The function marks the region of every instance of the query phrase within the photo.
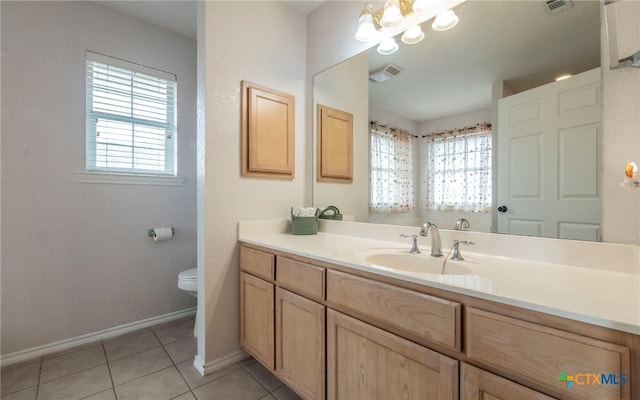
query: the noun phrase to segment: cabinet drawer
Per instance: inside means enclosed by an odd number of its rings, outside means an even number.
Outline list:
[[[353,312],[357,317],[369,320],[373,323],[383,324],[385,329],[404,333],[407,338],[424,344],[429,342],[460,351],[460,326],[461,304],[409,290],[340,272],[329,270],[327,274],[327,302],[336,308]]]
[[[325,284],[325,268],[315,266],[283,257],[278,257],[277,262],[277,268],[276,281],[278,285],[289,289],[300,294],[316,299],[324,300]]]
[[[518,380],[541,388],[559,398],[592,400],[607,399],[629,399],[630,384],[603,384],[595,381],[595,377],[600,378],[604,373],[609,379],[615,375],[616,382],[621,383],[620,373],[629,378],[629,348],[535,324],[471,308],[465,308],[465,345],[468,358],[498,369]],[[565,374],[575,382],[568,387],[560,382],[561,374]]]
[[[271,254],[256,250],[244,247],[241,247],[240,252],[240,266],[242,270],[256,276],[270,280],[274,280],[274,264],[275,256]]]
[[[510,399],[533,400],[554,400],[556,399],[543,394],[483,370],[474,367],[465,363],[461,363],[460,368],[460,400],[505,400]]]

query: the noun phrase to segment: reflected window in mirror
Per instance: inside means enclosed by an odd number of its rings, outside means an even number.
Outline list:
[[[491,212],[492,175],[491,166],[491,124],[479,124],[475,127],[443,132],[426,136],[429,142],[427,164],[427,197],[426,208],[430,210],[461,211],[468,212]]]
[[[372,122],[370,132],[370,186],[371,190],[370,197],[370,213],[407,213],[415,210],[414,191],[413,142],[416,137],[406,130],[391,128]]]

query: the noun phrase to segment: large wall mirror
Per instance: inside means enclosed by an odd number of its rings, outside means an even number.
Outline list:
[[[460,23],[452,29],[442,32],[431,30],[431,20],[421,24],[426,37],[419,44],[402,44],[398,36],[399,49],[393,55],[381,55],[373,48],[314,76],[314,103],[336,108],[353,114],[353,183],[320,183],[314,175],[313,191],[314,205],[321,207],[333,204],[356,221],[419,226],[427,220],[435,221],[441,228],[453,229],[459,218],[466,218],[474,231],[493,232],[600,241],[601,202],[599,190],[601,113],[600,64],[600,3],[596,1],[573,1],[568,8],[555,13],[545,1],[468,1],[455,8]],[[486,189],[489,193],[489,206],[472,209],[427,205],[429,185],[449,185],[448,181],[434,177],[434,134],[466,128],[470,131],[485,129],[491,123],[491,135],[483,146],[490,146],[490,177]],[[378,123],[377,130],[388,135],[391,128],[410,133],[414,208],[370,209],[372,196],[371,183],[371,120]],[[379,83],[371,79],[370,74],[391,67],[388,80]],[[572,78],[556,82],[556,77],[572,73]]]

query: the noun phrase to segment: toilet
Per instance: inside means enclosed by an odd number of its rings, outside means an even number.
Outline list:
[[[198,283],[197,272],[197,268],[192,268],[183,271],[179,273],[178,278],[178,288],[183,290],[187,292],[193,296],[197,298],[197,289]],[[201,319],[200,314],[201,314],[200,307],[196,307],[196,314],[194,330],[194,336],[197,337],[198,328],[200,324]]]

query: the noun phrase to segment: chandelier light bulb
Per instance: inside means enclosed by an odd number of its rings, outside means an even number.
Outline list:
[[[459,20],[459,19],[452,10],[446,10],[446,11],[439,13],[436,17],[432,25],[432,28],[437,31],[445,31],[450,29],[456,26]]]
[[[398,50],[398,45],[393,37],[392,37],[385,39],[379,44],[377,48],[377,52],[382,55],[390,55],[394,53]]]
[[[382,17],[379,24],[383,27],[391,27],[399,24],[403,21],[403,17],[400,8],[399,0],[386,0],[384,7],[384,11]]]
[[[420,13],[426,11],[435,5],[435,0],[415,0],[412,6],[412,10],[416,13]]]
[[[411,27],[404,32],[401,38],[401,41],[406,44],[414,44],[418,43],[423,40],[425,36],[421,28],[418,24]]]
[[[370,13],[363,12],[359,19],[359,26],[355,37],[357,40],[365,42],[370,40],[374,37],[377,32],[374,24],[373,17]]]

